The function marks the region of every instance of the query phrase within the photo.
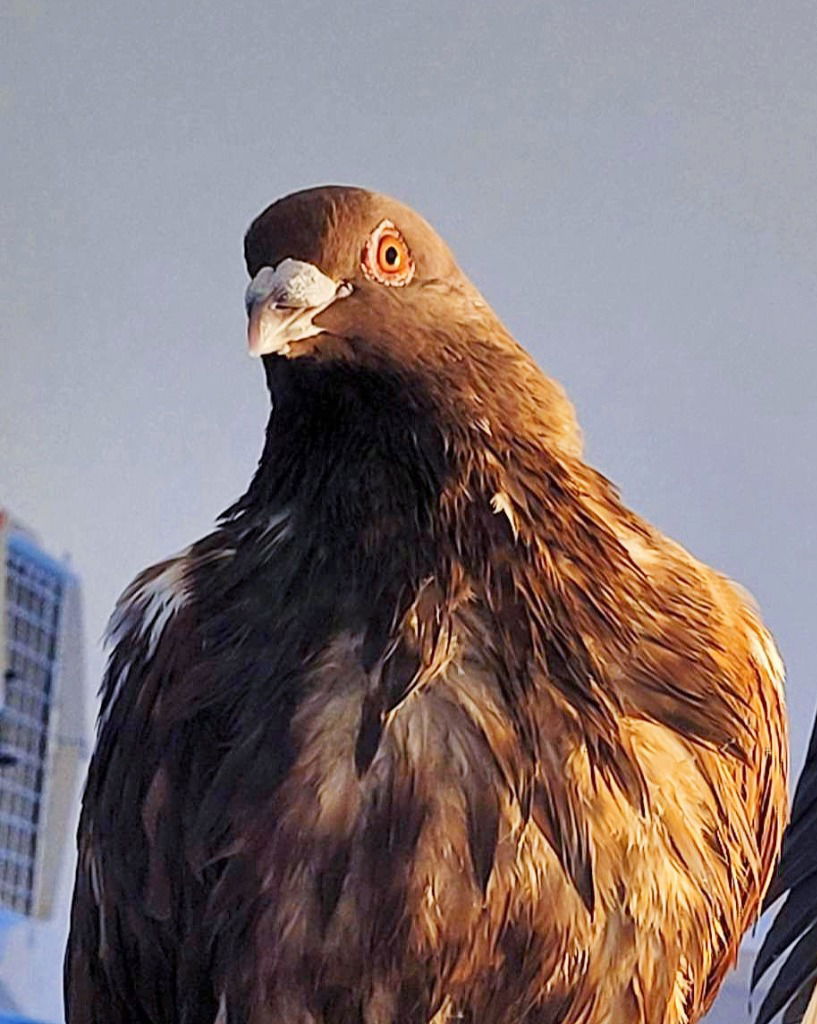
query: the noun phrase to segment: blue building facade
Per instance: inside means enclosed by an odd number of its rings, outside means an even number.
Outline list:
[[[6,549],[6,671],[0,735],[0,816],[0,906],[29,916],[34,911],[37,876],[38,847],[45,839],[40,827],[43,822],[52,709],[56,679],[60,617],[66,587],[71,582],[64,567],[47,557],[21,533],[11,533]]]
[[[40,1021],[44,990],[52,993],[51,1005],[59,997],[62,923],[55,927],[56,918],[65,919],[65,893],[57,891],[72,847],[79,780],[86,754],[82,623],[79,581],[68,564],[49,555],[31,532],[0,508],[0,789],[0,1021]]]

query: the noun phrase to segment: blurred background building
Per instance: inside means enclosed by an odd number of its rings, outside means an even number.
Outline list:
[[[68,882],[76,814],[77,787],[86,755],[82,620],[79,581],[66,561],[55,559],[45,551],[34,535],[0,508],[0,734],[0,1021],[56,1020],[53,993],[60,991],[61,949],[65,931],[67,904],[64,891]],[[43,1003],[43,988],[52,989],[51,1003]]]

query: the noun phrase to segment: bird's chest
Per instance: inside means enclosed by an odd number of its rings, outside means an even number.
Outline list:
[[[521,716],[509,687],[478,644],[466,633],[453,636],[449,657],[384,713],[374,753],[361,765],[359,740],[374,682],[361,663],[359,636],[337,635],[304,676],[300,696],[287,723],[287,759],[264,811],[253,801],[254,826],[246,853],[264,879],[265,934],[294,936],[276,947],[294,971],[307,946],[338,979],[377,969],[371,954],[421,961],[441,957],[453,1006],[464,993],[488,1020],[493,1000],[524,998],[519,970],[525,967],[524,989],[551,990],[556,1001],[569,991],[577,999],[590,971],[609,981],[611,1001],[622,997],[642,958],[651,959],[651,937],[666,929],[692,932],[730,885],[725,868],[706,856],[707,837],[716,826],[716,808],[690,750],[659,727],[623,720],[623,735],[645,775],[652,801],[648,811],[633,807],[614,784],[594,769],[587,749],[544,686],[535,696],[539,712]],[[667,999],[683,980],[681,960],[669,967],[661,986]]]

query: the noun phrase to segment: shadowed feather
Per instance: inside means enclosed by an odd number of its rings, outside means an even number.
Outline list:
[[[767,894],[766,906],[770,906],[785,893],[789,894],[778,911],[757,955],[752,974],[753,988],[794,943],[766,995],[757,1015],[757,1024],[767,1024],[785,1007],[784,1021],[788,1024],[800,1024],[813,997],[817,980],[817,723],[815,723],[805,761],[795,792],[791,822],[784,836],[781,857]],[[808,1021],[817,1020],[817,1006]]]

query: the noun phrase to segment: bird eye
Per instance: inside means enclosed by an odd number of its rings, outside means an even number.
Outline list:
[[[407,244],[399,231],[391,221],[383,220],[370,236],[364,248],[362,259],[362,269],[368,278],[387,285],[405,285],[412,279],[415,267],[413,259]]]

